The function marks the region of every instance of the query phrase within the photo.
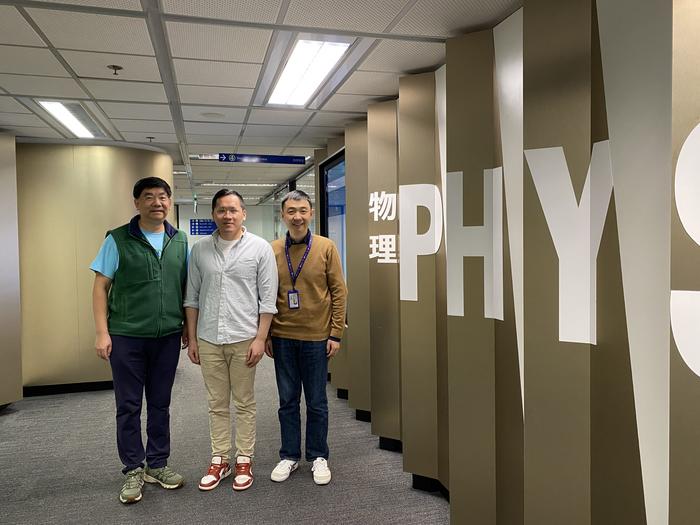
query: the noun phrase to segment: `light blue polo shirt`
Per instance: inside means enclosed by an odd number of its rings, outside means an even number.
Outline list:
[[[90,269],[112,279],[119,266],[119,253],[115,241],[110,233],[103,242],[97,255],[91,264]],[[159,258],[161,257],[165,234],[165,231],[159,232],[153,232],[142,230],[141,231],[150,244],[156,251]]]

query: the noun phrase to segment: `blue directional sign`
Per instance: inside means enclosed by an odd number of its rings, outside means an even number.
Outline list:
[[[215,222],[211,219],[190,219],[189,223],[190,229],[190,235],[209,235],[213,233],[217,228]]]
[[[270,155],[248,154],[219,153],[219,162],[234,162],[253,163],[284,164],[303,165],[307,162],[304,156],[292,156]]]

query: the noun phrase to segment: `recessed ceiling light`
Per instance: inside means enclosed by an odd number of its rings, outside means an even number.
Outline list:
[[[275,86],[268,102],[270,104],[304,106],[323,81],[343,56],[351,43],[310,40],[298,40]]]
[[[38,101],[40,105],[69,130],[75,135],[80,138],[94,138],[94,134],[82,123],[76,117],[63,103],[55,101]]]

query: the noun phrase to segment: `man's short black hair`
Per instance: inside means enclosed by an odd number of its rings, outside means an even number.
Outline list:
[[[283,198],[281,202],[281,210],[284,211],[284,207],[285,203],[289,200],[297,201],[302,200],[307,200],[311,209],[313,209],[313,205],[309,196],[307,193],[301,190],[294,190],[287,193]]]
[[[225,188],[220,190],[213,196],[212,201],[212,212],[214,212],[216,208],[218,200],[226,196],[233,195],[237,196],[241,204],[242,209],[245,210],[246,208],[244,200],[242,196],[235,190]]]
[[[160,178],[156,177],[147,177],[143,178],[136,182],[133,189],[133,195],[134,199],[138,199],[141,195],[145,189],[156,188],[161,188],[167,193],[168,197],[172,197],[172,191],[170,185],[164,180]]]

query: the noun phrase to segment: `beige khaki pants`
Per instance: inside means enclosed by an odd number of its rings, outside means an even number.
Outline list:
[[[231,397],[236,410],[235,423],[236,433],[235,440],[236,452],[234,458],[240,455],[253,457],[256,433],[256,405],[254,395],[254,384],[256,367],[246,367],[247,352],[253,339],[231,344],[215,345],[203,340],[199,339],[199,353],[201,369],[208,397],[209,419],[212,450],[212,456],[220,456],[225,459],[230,459],[231,443],[230,403]]]

